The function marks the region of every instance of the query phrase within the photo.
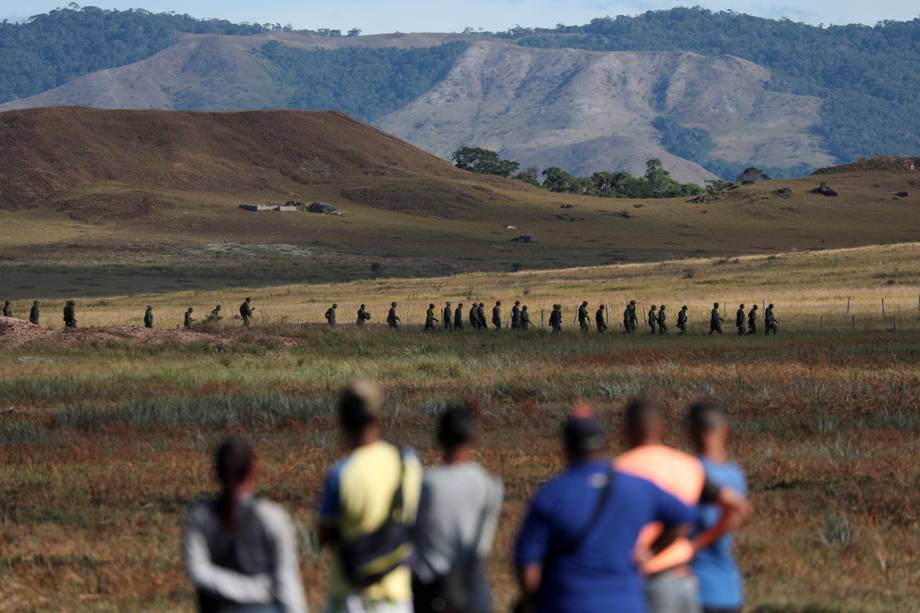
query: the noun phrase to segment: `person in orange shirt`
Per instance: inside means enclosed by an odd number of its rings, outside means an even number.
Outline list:
[[[650,610],[654,613],[693,613],[701,611],[698,586],[690,565],[696,551],[706,548],[728,531],[740,525],[751,513],[751,507],[743,496],[728,488],[721,488],[707,480],[703,464],[699,459],[663,444],[666,427],[663,415],[655,404],[641,399],[634,399],[627,404],[624,417],[623,434],[628,450],[614,460],[615,470],[646,479],[687,505],[716,504],[723,510],[720,520],[708,530],[691,539],[682,536],[662,540],[663,530],[659,524],[649,524],[641,533],[637,544],[636,557],[646,578],[646,596]]]

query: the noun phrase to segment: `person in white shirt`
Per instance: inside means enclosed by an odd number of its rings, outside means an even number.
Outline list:
[[[307,613],[307,608],[301,580],[294,526],[288,514],[277,504],[255,497],[255,458],[252,449],[246,442],[236,439],[227,439],[216,451],[216,473],[221,492],[214,498],[196,502],[190,507],[183,532],[182,551],[185,569],[196,590],[198,609],[203,613]]]

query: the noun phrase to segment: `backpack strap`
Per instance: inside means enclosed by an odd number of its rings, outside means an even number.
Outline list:
[[[600,519],[607,505],[607,503],[614,488],[615,472],[609,468],[605,472],[606,482],[599,494],[591,515],[588,521],[581,531],[573,539],[549,552],[548,559],[556,559],[574,553],[580,549],[594,530]]]

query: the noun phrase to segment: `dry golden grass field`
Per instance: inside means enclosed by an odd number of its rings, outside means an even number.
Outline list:
[[[250,437],[260,456],[260,491],[286,505],[302,529],[302,570],[312,607],[319,610],[327,568],[313,547],[310,531],[322,475],[338,455],[333,409],[336,391],[356,374],[381,380],[387,395],[386,434],[395,441],[417,447],[426,461],[433,463],[432,422],[447,402],[462,398],[477,402],[483,431],[479,459],[505,480],[507,497],[490,571],[502,611],[513,595],[508,553],[519,519],[534,488],[561,467],[556,436],[558,422],[573,401],[596,403],[612,432],[627,397],[646,392],[661,400],[673,422],[672,444],[685,447],[679,415],[689,401],[712,396],[728,406],[734,423],[732,450],[749,474],[756,514],[738,538],[751,611],[908,611],[920,609],[920,276],[920,244],[912,244],[557,270],[274,286],[256,281],[246,288],[123,294],[74,290],[81,330],[60,331],[60,299],[47,299],[40,330],[0,321],[2,356],[0,375],[0,611],[191,610],[191,591],[179,563],[179,532],[185,506],[210,489],[209,452],[217,440],[230,432]],[[561,335],[533,332],[425,334],[418,328],[427,302],[503,300],[507,310],[517,297],[538,313],[556,301],[565,304],[567,330]],[[632,297],[642,305],[666,303],[674,316],[681,303],[691,307],[691,331],[686,337],[618,334],[623,304]],[[782,329],[777,337],[737,337],[731,328],[738,303],[775,302]],[[193,305],[200,319],[218,301],[232,314],[247,293],[257,306],[255,326],[245,332],[233,318],[189,332],[175,330],[185,308]],[[582,300],[609,304],[612,333],[582,335],[573,329],[574,306]],[[408,327],[397,334],[378,327],[358,331],[349,324],[360,301],[381,321],[388,301],[397,300]],[[705,336],[711,302],[724,302],[725,337]],[[339,330],[317,324],[332,301],[340,304]],[[157,329],[145,332],[138,327],[146,303],[155,306]],[[14,302],[15,315],[25,315],[30,301],[25,296]]]

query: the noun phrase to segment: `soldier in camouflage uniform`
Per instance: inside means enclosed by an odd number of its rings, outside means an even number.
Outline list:
[[[588,301],[584,301],[579,307],[577,313],[577,319],[579,324],[580,330],[584,333],[588,333],[590,326],[590,319],[588,309]]]
[[[424,329],[427,332],[434,331],[435,327],[435,324],[439,322],[435,315],[435,306],[432,302],[429,306],[426,312],[426,316],[425,320]]]
[[[719,303],[714,303],[714,307],[711,311],[710,323],[710,327],[709,336],[715,333],[722,334],[721,322],[724,321],[720,315],[719,310]]]
[[[496,301],[496,302],[492,310],[492,323],[496,331],[500,331],[502,327],[501,306],[501,301]]]
[[[337,303],[334,303],[325,313],[325,318],[329,327],[336,328]]]
[[[366,304],[361,304],[357,312],[357,316],[356,325],[359,327],[363,327],[367,321],[371,320],[371,314],[366,311]]]
[[[485,306],[483,302],[480,302],[477,307],[477,313],[478,329],[483,330],[487,330],[488,326],[484,310]]]
[[[597,310],[595,314],[595,318],[596,328],[599,333],[604,333],[608,328],[606,321],[605,313],[605,309],[604,305],[600,305]]]
[[[152,329],[154,322],[153,308],[151,305],[147,305],[143,320],[146,329]]]
[[[400,319],[397,314],[396,307],[397,309],[397,303],[392,301],[387,317],[387,323],[390,328],[398,331],[400,326]]]
[[[677,327],[680,331],[680,335],[686,334],[686,330],[688,321],[688,307],[684,304],[678,314],[677,323]]]
[[[75,311],[75,300],[68,300],[63,311],[63,319],[66,328],[77,328],[77,321]]]
[[[657,322],[657,305],[652,305],[648,313],[647,318],[647,322],[650,329],[650,334],[656,334]]]
[[[777,327],[778,321],[775,317],[774,312],[774,306],[771,302],[767,308],[764,315],[765,323],[765,335],[769,335],[771,334],[776,335],[778,326]]]
[[[452,303],[449,301],[447,301],[443,310],[442,315],[442,319],[443,327],[448,331],[452,330],[453,324],[453,314]]]
[[[244,327],[249,328],[251,325],[251,321],[255,309],[256,308],[252,306],[250,297],[246,297],[243,303],[241,304],[239,309],[241,317],[242,318]]]
[[[664,304],[659,306],[657,321],[659,334],[667,334],[668,332],[666,309]]]
[[[4,303],[2,314],[5,317],[12,318],[13,316],[10,301],[6,300]]]
[[[562,332],[562,320],[563,318],[561,309],[561,305],[555,304],[557,305],[553,305],[553,309],[551,313],[549,321],[549,325],[552,329],[553,334]]]
[[[454,314],[454,330],[458,331],[462,330],[464,326],[463,321],[463,312],[464,306],[461,301],[456,308]]]
[[[529,330],[531,325],[528,308],[525,304],[521,310],[520,315],[520,319],[519,323],[520,329],[525,331]]]
[[[215,322],[223,320],[222,312],[222,308],[219,303],[211,312],[207,319],[210,322]]]
[[[34,300],[30,312],[29,322],[35,325],[40,325],[40,301]]]
[[[631,334],[636,331],[638,324],[636,309],[636,304],[634,300],[631,300],[624,311],[623,319],[624,333]]]
[[[185,313],[184,318],[184,328],[188,329],[192,328],[194,322],[193,315],[193,308],[189,307]]]
[[[744,304],[740,304],[738,309],[736,313],[736,326],[738,331],[738,335],[745,335],[745,317],[746,317]]]
[[[470,325],[473,330],[478,330],[480,326],[479,325],[478,309],[479,307],[478,303],[474,302],[471,306],[469,312],[469,321]]]
[[[512,308],[511,313],[511,329],[515,330],[520,328],[520,301],[516,300]]]
[[[751,309],[748,315],[748,334],[756,335],[757,331],[758,305],[754,304]]]

